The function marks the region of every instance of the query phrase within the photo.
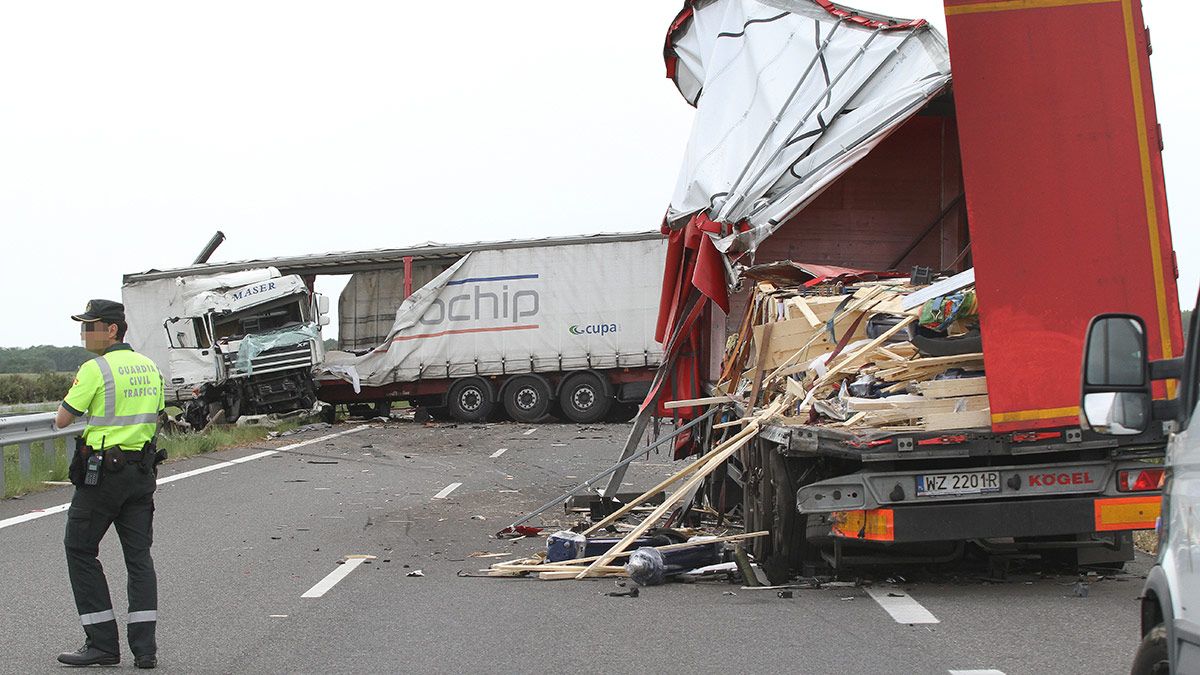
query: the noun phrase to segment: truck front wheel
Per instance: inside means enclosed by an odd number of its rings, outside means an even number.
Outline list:
[[[551,400],[551,389],[549,384],[543,377],[536,375],[519,375],[509,380],[503,391],[503,402],[505,410],[514,421],[524,423],[533,423],[543,418],[549,412]]]
[[[604,382],[593,373],[583,372],[568,377],[560,388],[559,402],[564,416],[570,421],[577,423],[592,423],[603,419],[611,407],[613,400]]]
[[[473,377],[458,381],[451,388],[447,397],[447,407],[451,416],[455,419],[462,422],[476,422],[485,421],[489,416],[494,406],[495,398],[491,385],[485,380]]]

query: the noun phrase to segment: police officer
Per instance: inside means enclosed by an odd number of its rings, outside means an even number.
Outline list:
[[[82,342],[88,350],[100,355],[82,365],[57,414],[57,427],[66,427],[75,417],[90,416],[71,464],[71,480],[77,487],[68,512],[64,544],[72,590],[87,640],[81,650],[59,654],[58,661],[71,666],[112,665],[120,662],[118,629],[107,582],[97,557],[100,541],[115,523],[127,566],[129,607],[127,637],[138,668],[154,668],[157,664],[155,633],[157,614],[157,582],[151,554],[156,464],[162,458],[154,446],[158,417],[164,406],[163,383],[155,363],[123,342],[126,326],[123,304],[98,298],[87,303],[86,311],[71,318],[81,323]]]

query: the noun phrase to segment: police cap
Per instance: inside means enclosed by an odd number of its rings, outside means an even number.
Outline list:
[[[74,321],[87,322],[100,321],[108,324],[125,322],[124,305],[118,302],[102,299],[93,299],[88,302],[84,312],[71,317]]]

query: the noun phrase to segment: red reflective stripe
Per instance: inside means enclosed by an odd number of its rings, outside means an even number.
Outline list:
[[[894,30],[919,27],[928,23],[923,19],[916,19],[901,23],[893,24],[885,22],[872,20],[866,17],[858,15],[838,7],[828,0],[814,0],[818,5],[834,16],[846,19],[868,28],[881,28],[885,30]]]

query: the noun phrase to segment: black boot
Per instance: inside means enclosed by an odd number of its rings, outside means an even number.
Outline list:
[[[155,654],[144,654],[135,656],[135,666],[140,669],[154,669],[157,665],[157,659]]]
[[[61,663],[69,666],[118,665],[120,661],[119,655],[108,653],[86,643],[83,647],[73,652],[64,652],[58,655],[57,660]]]

